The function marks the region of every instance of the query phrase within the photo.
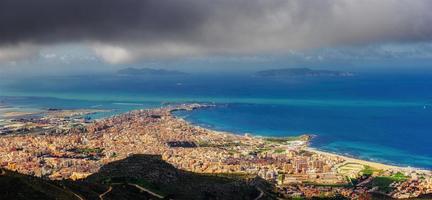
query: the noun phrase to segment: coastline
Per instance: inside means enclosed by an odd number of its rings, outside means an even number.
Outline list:
[[[310,152],[327,156],[337,158],[341,158],[345,160],[344,164],[345,163],[354,163],[363,165],[371,167],[375,169],[382,170],[390,170],[409,171],[413,171],[430,172],[430,170],[413,167],[407,167],[388,164],[383,163],[374,161],[365,160],[336,153],[327,152],[310,146],[310,140],[314,138],[309,135],[298,135],[291,137],[296,137],[309,136],[305,142],[306,147],[303,149]],[[196,124],[182,117],[175,116],[189,124],[188,125],[203,129],[219,134],[236,135],[240,135],[229,131],[222,131],[216,130]],[[252,137],[257,139],[272,138],[278,138],[282,139],[286,137],[281,136],[269,137],[251,134],[247,132],[246,137]],[[204,108],[215,105],[198,104],[199,106],[192,109],[186,111],[191,111],[195,109],[200,109]],[[174,116],[175,109],[169,112]]]
[[[141,109],[87,123],[86,120],[70,118],[67,110],[54,111],[59,113],[49,116],[43,120],[29,118],[32,128],[24,129],[20,133],[7,135],[0,137],[0,143],[5,144],[0,150],[0,167],[21,173],[55,180],[70,179],[75,180],[84,179],[99,171],[103,166],[136,155],[158,155],[165,162],[178,169],[194,173],[217,175],[252,175],[275,187],[280,195],[290,197],[296,193],[309,197],[325,192],[331,191],[330,195],[341,194],[352,197],[367,193],[372,189],[370,182],[376,178],[393,181],[395,177],[400,179],[386,195],[394,197],[417,196],[432,191],[432,171],[425,172],[346,157],[320,151],[308,147],[310,136],[287,138],[266,138],[249,135],[241,135],[230,132],[214,130],[195,125],[171,113],[176,110],[192,110],[206,107],[206,104],[177,104],[153,109]],[[51,131],[41,131],[45,127],[50,127]],[[400,184],[407,184],[410,186],[397,188]],[[15,124],[28,124],[27,120]],[[418,191],[414,196],[410,194],[413,190]],[[340,187],[349,185],[352,187]]]
[[[347,162],[356,163],[369,166],[378,169],[387,170],[391,169],[400,170],[413,170],[429,172],[430,170],[417,167],[399,166],[380,162],[361,159],[359,158],[342,155],[342,153],[329,152],[319,149],[315,147],[311,147],[309,141],[314,138],[309,138],[306,142],[305,150],[311,152],[324,155],[343,159]],[[7,111],[0,114],[0,120],[4,120],[9,118],[42,112],[47,112],[46,110],[36,109],[10,107],[8,106],[0,105],[0,110]],[[183,103],[179,103],[177,104],[170,105],[167,107],[172,107],[169,112],[177,118],[182,120],[191,126],[202,129],[219,134],[242,136],[241,134],[228,131],[220,130],[215,130],[209,127],[194,123],[186,119],[186,118],[175,115],[175,112],[180,110],[174,107]],[[197,103],[186,104],[192,107],[189,109],[182,109],[188,112],[197,109],[201,109],[209,107],[214,107],[214,104]],[[247,136],[258,139],[269,138],[276,138],[281,139],[286,137],[284,136],[271,136],[273,137],[251,134],[253,133],[246,133]],[[83,111],[92,110],[88,113],[93,113],[106,112],[106,110],[88,109],[73,109],[73,111]],[[98,121],[106,119],[113,117],[114,116],[108,116],[95,120]],[[299,137],[303,135],[301,135],[291,136],[294,137]],[[34,110],[33,112],[29,112],[29,110]],[[128,112],[120,114],[120,115],[128,113]]]
[[[386,164],[378,162],[371,161],[359,159],[360,158],[355,158],[342,155],[335,153],[326,152],[322,150],[317,149],[313,147],[309,147],[309,146],[305,148],[307,151],[319,154],[330,156],[343,158],[347,162],[356,163],[372,167],[378,169],[386,170],[393,169],[404,170],[409,169],[411,168],[409,167],[404,167],[393,165]],[[420,170],[422,169],[412,168],[411,169]]]
[[[265,110],[261,108],[263,102],[259,101],[249,102],[254,106],[250,109],[256,109],[249,114],[247,112],[243,117],[252,121],[252,128],[242,128],[248,126],[231,118],[236,118],[240,107],[236,105],[238,103],[228,103],[237,106],[232,109],[220,111],[223,112],[228,111],[227,116],[233,117],[222,117],[226,121],[221,120],[217,121],[220,116],[220,112],[215,111],[214,117],[210,119],[209,123],[195,123],[201,126],[214,129],[221,131],[229,131],[238,134],[249,133],[253,133],[253,135],[272,136],[296,135],[298,133],[318,133],[322,136],[328,135],[327,140],[321,145],[328,145],[335,141],[341,141],[344,143],[338,144],[341,149],[335,149],[322,148],[322,150],[327,151],[341,155],[346,155],[350,157],[356,157],[375,162],[381,162],[386,164],[407,167],[409,166],[422,169],[432,169],[432,158],[429,153],[431,149],[428,142],[429,136],[424,134],[425,128],[414,131],[412,137],[408,138],[396,130],[406,130],[402,129],[391,128],[385,131],[384,136],[380,136],[376,143],[373,141],[369,142],[368,138],[370,134],[363,134],[367,136],[359,136],[359,129],[354,126],[349,126],[346,131],[337,130],[338,124],[333,124],[335,120],[325,121],[332,127],[328,130],[320,130],[320,121],[310,121],[315,119],[307,117],[315,111],[305,111],[310,114],[301,115],[298,123],[298,127],[292,130],[291,127],[296,127],[296,124],[282,125],[296,120],[294,115],[291,117],[276,112],[266,118],[275,118],[261,124],[256,122],[255,112],[260,110],[264,111],[273,112],[269,106],[264,105]],[[72,109],[82,108],[82,106],[93,109],[93,105],[103,105],[101,109],[113,110],[113,114],[119,114],[138,109],[156,108],[162,105],[159,103],[149,104],[148,106],[146,102],[137,103],[137,101],[130,101],[134,104],[138,105],[117,105],[125,102],[118,101],[107,101],[108,103],[95,102],[89,103],[92,100],[87,100],[82,103],[79,97],[76,102],[70,101],[59,96],[55,101],[51,102],[51,98],[36,100],[37,104],[31,104],[34,98],[41,98],[39,97],[23,97],[18,98],[20,100],[19,107],[23,102],[31,106],[39,106],[42,108],[48,108],[52,105],[56,105],[60,108],[64,105],[66,109],[70,105],[74,105]],[[318,100],[297,99],[298,104],[287,100],[287,105],[297,107],[297,105],[304,105],[313,107],[327,105]],[[343,100],[336,100],[330,106],[336,106],[337,103],[341,106],[365,106],[372,107],[376,106],[383,107],[389,107],[382,104],[377,105],[370,101],[363,101],[357,100],[357,104],[345,104]],[[360,146],[354,144],[350,134],[357,136],[361,139],[360,141],[366,141]],[[390,132],[402,136],[403,140],[392,139],[392,135],[383,137]],[[3,101],[4,105],[15,105],[12,96]],[[110,113],[91,116],[91,118],[99,118],[109,117]],[[174,99],[169,102],[182,102],[187,99]],[[268,129],[266,124],[273,123],[274,119],[274,125]],[[369,133],[374,133],[379,131],[369,130],[365,130]],[[211,102],[214,100],[204,99],[202,102]],[[413,118],[411,123],[417,123],[417,118]],[[315,145],[315,140],[311,146],[321,148],[321,146]],[[322,117],[321,111],[317,112],[318,117]],[[289,113],[288,110],[284,110],[280,113]],[[425,116],[421,115],[422,118],[429,116],[429,113]],[[419,123],[424,123],[420,117]],[[364,121],[365,125],[371,122]],[[218,106],[222,103],[216,101]],[[0,110],[0,115],[5,115]],[[347,135],[345,139],[340,139],[346,136],[343,134]],[[392,146],[387,144],[398,144]],[[240,119],[243,115],[238,115]],[[402,146],[402,142],[407,144]],[[427,111],[422,109],[420,112]],[[21,107],[20,109],[29,109]],[[303,110],[304,106],[299,108]],[[317,139],[316,141],[321,141],[321,139]],[[382,148],[386,148],[385,152]],[[418,138],[423,138],[424,135],[424,140]],[[0,97],[1,102],[2,96]]]
[[[418,168],[419,167],[407,167],[388,164],[383,163],[374,161],[366,160],[354,157],[350,157],[345,155],[337,154],[339,153],[327,152],[310,146],[310,140],[313,139],[313,135],[307,139],[306,144],[305,150],[313,153],[320,154],[337,158],[341,158],[347,161],[345,163],[355,163],[363,165],[372,167],[376,169],[389,170],[393,169],[396,170],[415,170],[420,171],[429,172],[430,170]],[[183,120],[190,125],[198,128],[205,129],[212,132],[220,134],[241,135],[241,134],[236,133],[228,131],[217,130],[194,123],[190,121],[183,117],[178,117],[173,113],[178,110],[171,110],[171,114]],[[244,133],[249,137],[258,138],[256,139],[273,138],[280,139],[287,138],[284,136],[270,136],[272,137],[267,136],[257,135],[250,133]],[[303,134],[299,135],[291,136],[289,137],[300,137],[305,135]],[[199,109],[204,108],[207,106],[205,105],[198,108]],[[311,135],[305,134],[309,137]],[[187,110],[190,111],[192,110]]]
[[[336,153],[332,153],[321,150],[310,146],[309,141],[306,141],[306,145],[305,150],[314,153],[332,157],[345,159],[346,163],[355,163],[363,165],[372,167],[376,169],[387,170],[392,170],[390,169],[399,170],[417,170],[424,171],[428,172],[429,170],[412,167],[405,167],[387,164],[378,162],[365,160],[357,158],[350,157],[342,155]],[[210,128],[200,126],[193,123],[183,118],[180,118],[190,125],[198,128],[205,129],[212,132],[219,134],[234,135],[240,135],[238,134],[227,131],[222,131],[214,130]],[[257,135],[249,134],[248,132],[247,136],[259,139],[269,138],[269,137]],[[274,138],[285,138],[283,137],[271,137]],[[299,137],[303,135],[299,135],[297,136],[292,136],[295,137]]]

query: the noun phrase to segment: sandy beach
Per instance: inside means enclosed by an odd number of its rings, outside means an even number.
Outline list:
[[[408,169],[407,167],[403,167],[385,164],[376,162],[363,160],[345,156],[337,154],[322,151],[311,147],[307,147],[306,150],[314,153],[321,154],[329,156],[333,156],[342,158],[348,162],[356,163],[369,166],[378,169],[387,170],[392,169],[396,169],[400,170],[404,169]]]

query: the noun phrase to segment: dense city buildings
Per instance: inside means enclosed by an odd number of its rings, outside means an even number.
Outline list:
[[[161,155],[162,159],[179,169],[196,173],[215,174],[242,174],[259,176],[272,184],[280,197],[304,196],[304,197],[341,195],[350,198],[357,198],[367,193],[377,193],[396,198],[409,198],[432,193],[432,175],[431,171],[399,167],[364,161],[318,151],[307,146],[311,137],[307,135],[297,137],[279,138],[256,137],[215,131],[193,125],[180,118],[173,116],[172,112],[179,110],[204,109],[208,105],[192,104],[169,106],[157,109],[132,111],[128,113],[92,122],[88,122],[82,115],[92,112],[83,110],[77,112],[67,111],[52,111],[40,118],[13,121],[8,127],[29,127],[24,130],[11,132],[0,137],[0,167],[26,174],[55,180],[64,179],[80,180],[96,172],[104,165],[137,154]],[[389,180],[387,185],[379,184]]]

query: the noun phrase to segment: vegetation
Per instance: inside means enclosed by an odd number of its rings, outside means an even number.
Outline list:
[[[287,150],[284,149],[278,149],[274,150],[274,153],[279,153],[277,154],[283,153]]]
[[[325,187],[350,187],[353,185],[349,184],[326,184],[311,182],[302,182],[306,185],[318,186]]]
[[[374,174],[374,173],[378,174],[382,172],[382,170],[379,170],[371,167],[367,165],[363,166],[365,167],[364,169],[360,171],[363,175],[370,176]]]
[[[407,178],[406,176],[399,172],[391,176],[383,176],[375,177],[371,182],[371,187],[375,187],[378,186],[380,191],[387,193],[392,191],[392,187],[390,185],[395,182],[401,182],[406,180]]]
[[[398,172],[397,173],[391,176],[391,180],[392,179],[395,181],[400,182],[405,181],[409,178],[403,174],[404,173]]]
[[[270,148],[257,148],[253,151],[249,152],[249,155],[257,155],[257,154],[265,152],[271,150]]]
[[[388,177],[376,177],[371,181],[370,186],[373,187],[378,187],[380,192],[381,191],[387,193],[392,191],[392,188],[389,186],[395,181],[392,178]]]
[[[113,158],[117,157],[117,153],[115,152],[113,152],[110,157]]]
[[[360,172],[364,175],[369,176],[373,174],[374,170],[374,169],[369,166],[365,166],[365,168]]]
[[[390,176],[380,176],[373,178],[373,180],[369,183],[369,187],[378,187],[379,191],[387,193],[388,192],[392,191],[392,188],[389,186],[394,182],[399,182],[407,180],[407,178],[403,173],[399,172]],[[361,172],[363,175],[370,176],[374,174],[379,174],[383,171],[382,170],[378,170],[373,168],[369,166],[365,166],[365,167]]]

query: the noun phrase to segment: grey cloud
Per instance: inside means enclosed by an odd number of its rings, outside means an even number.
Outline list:
[[[2,47],[0,45],[0,61],[13,61],[17,59],[21,59],[26,58],[26,59],[33,58],[38,52],[38,47],[28,44],[16,44],[18,45]]]
[[[72,0],[1,0],[0,5],[0,46],[11,46],[24,43],[35,45],[49,45],[63,43],[83,42],[91,46],[97,55],[112,63],[130,62],[144,58],[211,55],[244,55],[260,53],[275,53],[312,48],[392,42],[412,42],[432,40],[432,2],[428,0],[360,0],[356,1],[346,0],[277,0]]]
[[[157,0],[42,0],[2,0],[0,3],[0,43],[5,44],[13,44],[19,42],[50,43],[83,40],[112,41],[121,41],[127,39],[141,39],[150,40],[160,38],[174,38],[176,34],[187,35],[201,24],[202,19],[206,16],[200,9],[194,8],[193,1]]]

